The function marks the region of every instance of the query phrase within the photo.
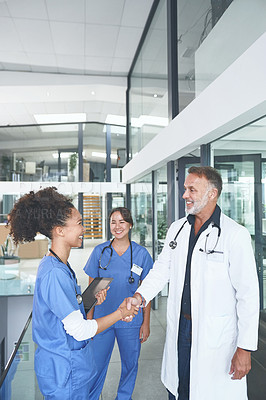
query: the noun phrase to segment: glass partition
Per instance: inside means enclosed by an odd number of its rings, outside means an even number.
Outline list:
[[[0,181],[66,181],[76,174],[76,161],[73,165],[73,154],[76,154],[78,143],[78,124],[67,124],[63,125],[50,125],[28,126],[0,128]]]
[[[180,112],[212,82],[221,74],[259,38],[265,32],[266,26],[265,14],[266,12],[266,3],[259,0],[222,0],[204,0],[199,2],[198,0],[178,0],[178,60],[179,94]],[[250,21],[256,21],[254,24]]]
[[[156,171],[157,175],[156,195],[157,223],[157,248],[156,250],[158,256],[162,250],[167,231],[167,173],[167,167],[165,166]]]
[[[132,231],[132,240],[145,247],[149,250],[150,254],[152,254],[152,175],[150,174],[144,177],[135,183],[131,185],[131,211],[134,224]]]
[[[75,182],[79,181],[79,166],[78,131],[81,130],[83,137],[83,149],[81,149],[83,156],[83,182],[102,182],[106,181],[106,154],[107,132],[106,125],[98,123],[80,123],[78,124],[60,124],[29,126],[10,127],[0,128],[0,181],[22,181],[55,182]],[[126,161],[126,134],[124,126],[120,126],[110,125],[111,165],[111,181],[117,182],[121,182],[120,172]]]
[[[245,226],[250,231],[254,249],[260,286],[261,308],[266,309],[266,230],[265,226],[266,194],[266,176],[265,172],[266,158],[266,116],[247,125],[232,133],[212,143],[211,145],[214,162],[214,166],[220,171],[223,179],[223,190],[219,202],[223,212],[239,223]]]
[[[130,77],[130,151],[131,159],[136,154],[161,131],[163,127],[168,125],[168,92],[167,69],[167,29],[166,6],[166,0],[160,1],[150,27]]]
[[[0,378],[0,396],[1,400],[19,399],[36,400],[42,400],[43,398],[38,386],[34,370],[34,359],[35,345],[32,339],[31,328],[31,316],[30,316],[25,326],[10,358]]]

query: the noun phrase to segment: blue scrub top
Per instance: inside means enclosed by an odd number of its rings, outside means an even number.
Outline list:
[[[109,245],[110,240],[95,247],[84,268],[87,275],[93,278],[98,277],[112,277],[113,279],[108,290],[106,300],[100,305],[95,306],[94,313],[94,318],[99,318],[109,314],[115,311],[126,297],[132,296],[137,290],[140,283],[146,276],[153,265],[153,261],[148,251],[143,247],[133,241],[132,242],[132,263],[142,268],[142,271],[140,276],[133,272],[132,275],[135,280],[133,284],[129,283],[131,264],[131,256],[130,245],[123,255],[119,256],[113,247],[113,254],[110,262],[106,270],[99,268],[99,261],[103,248]],[[126,323],[122,321],[118,321],[115,325],[116,328],[123,328],[140,327],[143,321],[143,312],[139,312],[137,316],[130,322]],[[108,263],[110,259],[110,249],[106,248],[102,255],[101,262],[101,266],[105,267]]]
[[[62,321],[67,316],[74,311],[80,310],[86,320],[83,303],[79,305],[76,298],[76,291],[80,295],[80,289],[67,266],[52,256],[45,256],[41,261],[38,270],[35,288],[33,306],[32,328],[33,338],[38,347],[35,353],[35,370],[42,393],[48,392],[47,385],[50,380],[49,387],[63,387],[66,383],[71,372],[72,374],[72,381],[77,388],[90,380],[95,370],[95,366],[93,357],[91,353],[91,344],[89,340],[78,341],[66,333]]]

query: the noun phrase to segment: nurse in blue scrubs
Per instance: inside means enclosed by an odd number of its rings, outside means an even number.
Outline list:
[[[88,318],[100,318],[114,311],[124,298],[132,296],[153,265],[153,261],[147,250],[133,241],[129,240],[129,231],[133,226],[133,222],[129,209],[122,207],[111,210],[110,219],[110,228],[113,239],[95,247],[84,269],[89,276],[89,283],[96,277],[112,277],[113,281],[108,292],[108,298],[104,303],[97,307],[88,314]],[[138,368],[138,360],[140,352],[141,344],[146,341],[149,335],[150,331],[149,325],[150,321],[150,304],[148,304],[132,321],[126,324],[122,321],[119,321],[111,327],[94,338],[93,343],[94,356],[98,372],[94,379],[90,395],[90,400],[98,400],[102,390],[114,345],[116,339],[118,344],[121,360],[121,376],[117,392],[116,400],[130,400],[135,384]]]
[[[68,262],[69,253],[72,247],[81,247],[84,232],[81,215],[68,198],[57,192],[55,188],[50,187],[39,191],[37,193],[31,192],[20,198],[9,215],[10,232],[14,239],[15,243],[33,241],[38,231],[51,239],[51,247],[48,254],[41,260],[38,270],[35,288],[32,320],[33,338],[38,347],[35,353],[35,371],[40,389],[46,400],[88,400],[92,379],[96,373],[96,369],[92,351],[92,343],[91,338],[118,321],[138,312],[137,308],[128,311],[124,302],[114,309],[112,313],[102,318],[88,320],[85,314],[80,291],[75,274]],[[98,305],[103,302],[106,296],[106,290],[97,293]]]

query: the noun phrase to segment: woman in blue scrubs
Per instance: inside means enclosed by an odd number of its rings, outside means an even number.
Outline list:
[[[129,231],[133,226],[133,222],[129,209],[121,207],[112,210],[109,218],[111,234],[114,236],[113,240],[96,246],[88,260],[84,270],[89,276],[89,283],[96,277],[113,277],[112,284],[108,292],[108,298],[104,303],[97,307],[88,314],[88,318],[97,318],[102,317],[114,311],[124,298],[131,296],[135,293],[140,283],[146,276],[153,265],[153,261],[147,250],[133,241],[129,240]],[[140,352],[141,344],[147,340],[150,330],[149,326],[150,320],[150,303],[132,321],[126,324],[120,320],[111,327],[94,338],[93,343],[93,348],[94,356],[98,372],[94,379],[90,395],[90,400],[98,400],[102,390],[114,345],[116,339],[118,344],[121,360],[121,375],[116,400],[130,400],[134,389],[138,366],[138,360]]]
[[[57,192],[55,188],[50,187],[39,191],[37,193],[31,192],[20,198],[9,215],[10,232],[14,239],[15,243],[33,241],[38,231],[51,239],[51,247],[48,254],[41,260],[38,270],[34,295],[32,324],[33,338],[38,347],[35,353],[35,371],[40,389],[46,400],[88,400],[92,380],[96,372],[92,351],[92,343],[89,339],[118,321],[137,313],[137,309],[128,311],[124,302],[106,317],[87,321],[75,274],[67,260],[72,247],[81,247],[84,232],[81,215],[68,198]],[[98,304],[102,303],[106,296],[106,289],[97,295]]]

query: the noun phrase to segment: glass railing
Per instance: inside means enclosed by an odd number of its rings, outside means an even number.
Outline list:
[[[34,371],[34,359],[35,345],[32,339],[31,318],[33,317],[30,315],[23,330],[5,367],[1,376],[0,383],[0,400],[19,400],[23,399],[32,400],[43,400],[43,397],[38,387],[38,386]]]

